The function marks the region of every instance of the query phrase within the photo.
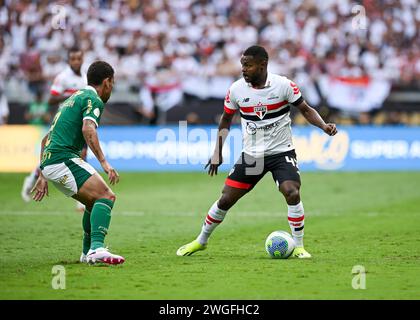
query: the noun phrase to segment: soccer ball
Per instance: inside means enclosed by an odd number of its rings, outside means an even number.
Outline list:
[[[267,252],[271,258],[280,259],[287,259],[292,253],[295,248],[295,243],[291,235],[284,231],[275,231],[269,234],[265,242],[265,248]]]

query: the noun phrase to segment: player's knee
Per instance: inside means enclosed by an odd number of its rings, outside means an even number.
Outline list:
[[[300,193],[298,188],[296,187],[291,187],[288,187],[282,190],[282,192],[286,199],[288,203],[298,203],[300,200]]]
[[[116,197],[115,193],[114,193],[109,189],[107,189],[105,193],[102,197],[103,198],[108,199],[114,202],[116,201]]]

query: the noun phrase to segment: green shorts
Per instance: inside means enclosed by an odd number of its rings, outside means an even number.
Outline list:
[[[43,176],[54,184],[61,192],[70,197],[77,193],[82,186],[96,171],[91,165],[80,158],[73,158],[61,163],[49,165],[44,167],[42,171]]]

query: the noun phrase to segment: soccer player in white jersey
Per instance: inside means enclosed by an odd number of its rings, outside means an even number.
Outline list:
[[[72,95],[77,90],[85,88],[87,84],[87,79],[86,72],[82,71],[83,57],[83,53],[81,49],[75,46],[68,51],[68,66],[56,76],[50,90],[50,97],[48,102],[50,107],[58,106],[62,102]],[[30,191],[33,187],[40,174],[40,170],[38,166],[32,171],[32,173],[26,177],[25,177],[21,193],[22,198],[25,202],[29,202],[31,199]],[[84,204],[77,202],[77,209],[82,212],[84,211]],[[86,145],[82,152],[82,158],[86,161],[87,151]]]
[[[304,209],[300,196],[300,176],[291,134],[291,128],[290,109],[291,105],[298,108],[307,121],[332,136],[337,133],[336,125],[331,123],[325,123],[317,111],[308,105],[303,98],[297,85],[288,78],[267,72],[268,54],[262,46],[252,46],[243,52],[241,59],[243,77],[232,84],[225,98],[224,112],[219,123],[218,134],[218,140],[213,155],[206,166],[209,175],[217,174],[218,168],[222,162],[222,148],[229,131],[233,116],[239,110],[241,118],[243,137],[243,151],[241,156],[230,172],[225,182],[221,197],[212,205],[205,219],[201,232],[195,240],[179,248],[177,252],[178,256],[188,256],[197,251],[206,249],[208,240],[212,232],[224,219],[228,210],[242,197],[251,190],[266,173],[270,171],[279,190],[285,198],[288,208],[288,220],[296,247],[292,256],[299,258],[310,258],[311,256],[305,249],[303,244],[304,226]]]

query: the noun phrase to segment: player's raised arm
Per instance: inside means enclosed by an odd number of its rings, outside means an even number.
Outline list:
[[[308,122],[315,126],[319,127],[321,129],[327,134],[331,136],[333,136],[337,133],[337,129],[335,124],[333,123],[325,123],[324,121],[318,112],[313,108],[307,104],[305,100],[302,100],[302,101],[297,107]]]
[[[116,170],[108,163],[100,146],[95,122],[90,119],[86,119],[83,121],[82,132],[84,137],[87,144],[94,154],[100,163],[103,169],[108,176],[109,180],[112,185],[119,182],[119,176]]]

